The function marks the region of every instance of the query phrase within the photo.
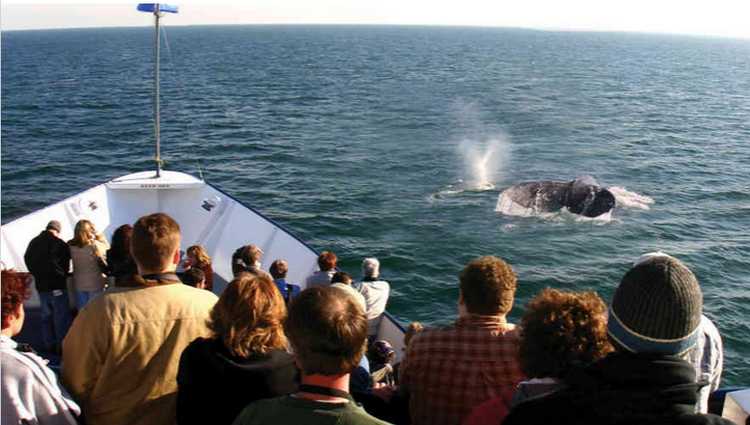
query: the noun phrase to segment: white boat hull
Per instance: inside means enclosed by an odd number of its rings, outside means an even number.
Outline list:
[[[27,272],[23,256],[30,240],[41,232],[52,218],[62,223],[61,239],[66,240],[72,238],[74,225],[79,219],[88,219],[110,239],[115,229],[123,224],[132,224],[141,216],[161,211],[171,216],[180,224],[182,236],[181,251],[194,244],[203,245],[211,257],[214,274],[214,292],[220,293],[231,279],[231,256],[238,247],[254,243],[264,251],[264,262],[270,264],[273,260],[283,258],[289,262],[288,280],[304,286],[305,278],[317,269],[317,252],[282,227],[213,186],[188,174],[163,170],[157,179],[152,171],[132,174],[117,178],[3,225],[0,231],[0,258],[4,267]],[[403,328],[388,314],[381,323],[379,338],[391,342],[400,359],[403,345]],[[39,306],[38,296],[34,293],[26,306],[33,309]]]

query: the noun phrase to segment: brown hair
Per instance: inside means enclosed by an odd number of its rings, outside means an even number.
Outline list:
[[[595,292],[567,292],[546,288],[527,304],[526,311],[521,320],[521,342],[519,351],[521,368],[528,377],[553,377],[562,378],[575,365],[585,366],[603,357],[612,350],[607,337],[607,309],[605,304]]]
[[[80,219],[76,224],[74,230],[74,237],[70,240],[68,242],[69,245],[81,248],[88,245],[92,244],[91,237],[91,233],[93,233],[94,229],[93,223],[91,221],[84,219]]]
[[[30,281],[29,275],[20,273],[10,270],[2,270],[0,275],[1,285],[1,300],[2,330],[10,326],[10,317],[15,314],[19,306],[30,297],[30,293],[29,289]]]
[[[112,236],[111,253],[118,258],[125,258],[132,257],[130,245],[133,231],[133,227],[129,224],[123,224],[115,230]]]
[[[419,322],[411,322],[408,326],[404,336],[404,343],[405,347],[408,347],[411,341],[416,335],[424,330],[424,326]]]
[[[177,222],[168,215],[163,213],[156,213],[139,218],[134,225],[131,241],[131,252],[138,266],[150,270],[160,270],[169,264],[180,243],[180,228]]]
[[[285,278],[288,272],[288,265],[287,261],[280,259],[276,259],[271,265],[269,269],[271,276],[275,279]]]
[[[232,254],[232,271],[235,276],[243,272],[255,271],[255,263],[259,261],[262,256],[263,252],[258,246],[250,244],[252,245],[246,245],[239,248]]]
[[[512,307],[517,283],[517,278],[510,265],[501,259],[493,256],[483,256],[472,261],[464,268],[460,275],[460,286],[462,298],[468,312],[473,314],[488,315],[505,314],[509,313]]]
[[[283,321],[286,316],[286,309],[284,301],[274,283],[268,276],[248,273],[242,273],[229,283],[210,313],[209,327],[217,338],[220,338],[228,350],[235,356],[247,358],[253,355],[265,354],[275,349],[286,349],[287,343],[283,328]]]
[[[331,270],[336,268],[337,262],[337,256],[333,252],[327,251],[323,251],[319,256],[317,261],[321,271],[326,271]]]
[[[193,265],[199,267],[209,265],[211,265],[211,259],[207,252],[206,252],[205,248],[200,245],[192,245],[187,249],[186,253],[193,256],[197,259],[198,263]]]
[[[338,283],[346,284],[347,285],[351,285],[353,280],[351,276],[347,273],[342,271],[339,271],[334,274],[331,279],[331,284]]]
[[[366,348],[367,324],[365,313],[349,295],[342,289],[334,287],[314,287],[302,291],[300,295],[292,301],[288,317],[285,323],[285,329],[298,361],[305,374],[338,375],[351,372],[358,364]]]
[[[190,286],[195,287],[200,283],[206,283],[206,276],[204,272],[200,268],[196,267],[191,267],[190,269],[186,270],[183,274],[181,279],[183,283]]]

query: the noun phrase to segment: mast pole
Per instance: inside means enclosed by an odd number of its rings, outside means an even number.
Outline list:
[[[154,61],[155,65],[154,92],[154,126],[156,146],[155,156],[156,166],[156,177],[160,177],[162,162],[160,155],[160,25],[160,6],[158,2],[154,7],[155,25],[155,47],[154,51],[155,57]]]

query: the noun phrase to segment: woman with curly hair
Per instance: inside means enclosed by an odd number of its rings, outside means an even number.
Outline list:
[[[241,273],[227,286],[210,314],[209,327],[213,334],[213,338],[198,338],[186,348],[180,359],[178,375],[177,421],[179,425],[192,424],[231,424],[243,408],[254,400],[279,396],[295,392],[298,386],[299,375],[292,355],[287,352],[287,341],[282,324],[286,316],[285,303],[272,279],[266,274]]]
[[[527,304],[525,312],[521,320],[521,340],[519,351],[521,369],[530,379],[519,384],[514,394],[507,393],[486,402],[477,407],[465,421],[463,425],[500,424],[508,413],[510,408],[526,401],[547,395],[564,387],[566,376],[574,369],[586,366],[604,357],[613,349],[609,342],[607,334],[607,306],[595,292],[569,292],[546,288]]]
[[[76,418],[80,413],[80,408],[59,385],[57,377],[47,365],[47,361],[37,355],[27,346],[15,342],[12,338],[18,334],[23,326],[25,317],[23,302],[29,298],[29,277],[12,271],[3,270],[0,277],[2,289],[2,329],[0,333],[0,363],[2,370],[0,382],[0,392],[2,396],[2,424],[46,424],[73,425],[77,424]]]
[[[213,290],[213,273],[211,259],[203,246],[199,245],[193,245],[188,248],[186,252],[187,258],[185,262],[185,268],[186,270],[194,267],[199,269],[205,274],[205,285],[204,289],[211,291]]]

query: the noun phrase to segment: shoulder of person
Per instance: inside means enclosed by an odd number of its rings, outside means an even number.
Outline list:
[[[0,353],[2,360],[2,374],[4,380],[8,378],[29,383],[48,390],[50,386],[57,386],[57,379],[53,371],[47,366],[47,361],[38,355],[32,352],[23,352],[12,349],[2,349]]]
[[[390,423],[381,420],[371,415],[359,404],[353,401],[347,404],[349,404],[347,411],[338,423],[342,425],[390,425]]]
[[[210,304],[212,307],[218,300],[218,296],[213,293],[213,292],[203,289],[196,288],[182,283],[176,283],[172,284],[159,286],[157,287],[165,288],[168,292],[172,292],[180,295],[180,299],[183,299],[192,303],[199,303]]]
[[[246,406],[240,413],[234,421],[232,425],[247,425],[264,424],[268,423],[265,419],[272,417],[280,411],[283,407],[283,403],[288,396],[282,396],[273,398],[256,400]]]

